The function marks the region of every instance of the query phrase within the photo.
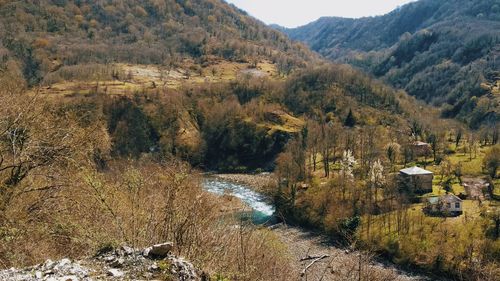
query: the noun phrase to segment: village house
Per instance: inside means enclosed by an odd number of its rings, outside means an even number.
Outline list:
[[[418,157],[431,155],[430,154],[431,152],[431,148],[430,144],[423,142],[419,141],[415,141],[417,142],[412,143],[411,147],[414,155]]]
[[[414,193],[420,194],[432,192],[433,173],[424,169],[423,169],[416,166],[400,170],[399,177],[400,187],[404,190]]]
[[[424,212],[431,215],[452,216],[456,216],[462,214],[462,200],[458,197],[452,194],[447,194],[442,196],[436,197],[432,197],[428,198],[423,209]]]

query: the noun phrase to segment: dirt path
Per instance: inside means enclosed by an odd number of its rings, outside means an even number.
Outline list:
[[[371,257],[361,252],[344,250],[333,246],[326,241],[325,237],[313,234],[299,228],[281,225],[272,229],[288,247],[294,263],[292,267],[297,278],[296,280],[319,281],[355,280],[386,281],[396,280],[400,281],[415,280],[430,280],[422,277],[408,275],[389,266],[374,262]],[[361,267],[361,279],[359,275]],[[304,272],[305,267],[309,268]]]

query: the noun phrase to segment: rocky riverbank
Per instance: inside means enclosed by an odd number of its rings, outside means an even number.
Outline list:
[[[368,253],[357,251],[350,249],[341,249],[332,245],[326,237],[305,230],[300,228],[287,226],[282,224],[272,227],[273,232],[277,234],[282,242],[287,246],[288,251],[291,256],[292,265],[291,269],[298,280],[317,280],[328,281],[351,280],[392,281],[417,281],[430,280],[424,277],[410,274],[401,271],[392,266],[379,263],[374,260],[373,256]]]
[[[223,180],[239,184],[242,184],[252,188],[254,190],[263,193],[268,193],[268,188],[274,183],[274,179],[273,174],[269,173],[262,173],[258,174],[217,174],[214,176]]]
[[[69,259],[62,259],[58,261],[47,260],[46,262],[32,267],[21,269],[12,268],[7,270],[0,271],[0,280],[23,281],[78,281],[107,280],[171,280],[188,281],[209,280],[202,271],[198,270],[189,262],[180,257],[170,254],[173,247],[173,243],[163,243],[143,249],[136,249],[125,246],[120,247],[117,249],[104,249],[94,257],[73,261]]]
[[[313,233],[299,227],[291,227],[282,223],[269,228],[279,237],[279,239],[283,242],[290,257],[290,271],[294,273],[295,278],[292,280],[321,280],[326,281],[349,280],[371,280],[376,281],[381,280],[405,281],[428,280],[426,277],[418,276],[401,271],[389,264],[378,263],[370,253],[362,252],[351,249],[341,249],[332,245],[325,236]],[[272,184],[273,178],[272,174],[260,174],[256,175],[242,174],[219,174],[213,176],[219,179],[229,182],[246,186],[250,189],[261,193],[265,193],[268,186]]]

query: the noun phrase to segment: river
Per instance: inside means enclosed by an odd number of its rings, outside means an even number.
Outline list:
[[[243,218],[249,218],[256,224],[271,224],[276,222],[277,220],[274,216],[275,211],[274,207],[265,196],[254,191],[250,187],[243,185],[222,180],[212,177],[204,179],[203,186],[206,191],[222,196],[223,194],[228,194],[238,198],[252,209],[252,212],[241,213]]]
[[[297,280],[322,280],[326,281],[347,280],[358,280],[355,277],[356,272],[351,272],[353,266],[357,268],[359,260],[359,252],[353,251],[348,251],[335,247],[328,242],[328,238],[321,235],[314,234],[298,227],[282,226],[272,229],[287,246],[292,256],[294,256],[294,265],[291,270],[297,271]],[[270,225],[279,222],[274,215],[275,209],[269,199],[255,191],[250,187],[243,184],[235,183],[223,180],[216,177],[206,177],[203,182],[203,188],[207,191],[221,196],[226,194],[234,196],[238,198],[251,208],[251,212],[244,212],[240,213],[243,219],[251,219],[254,224],[263,224]],[[373,260],[366,263],[364,270],[368,276],[376,276],[381,277],[372,280],[422,281],[420,280],[430,280],[429,278],[402,271],[389,264],[377,262]],[[303,261],[303,257],[309,255],[327,255],[331,258],[323,260],[310,269],[304,277],[298,270],[302,269],[310,262],[309,260]],[[326,275],[325,272],[332,272]]]

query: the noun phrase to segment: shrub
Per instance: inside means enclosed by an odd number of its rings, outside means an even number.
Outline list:
[[[499,165],[500,165],[500,145],[495,145],[487,151],[485,156],[483,160],[483,171],[485,171],[492,179],[496,178]]]

